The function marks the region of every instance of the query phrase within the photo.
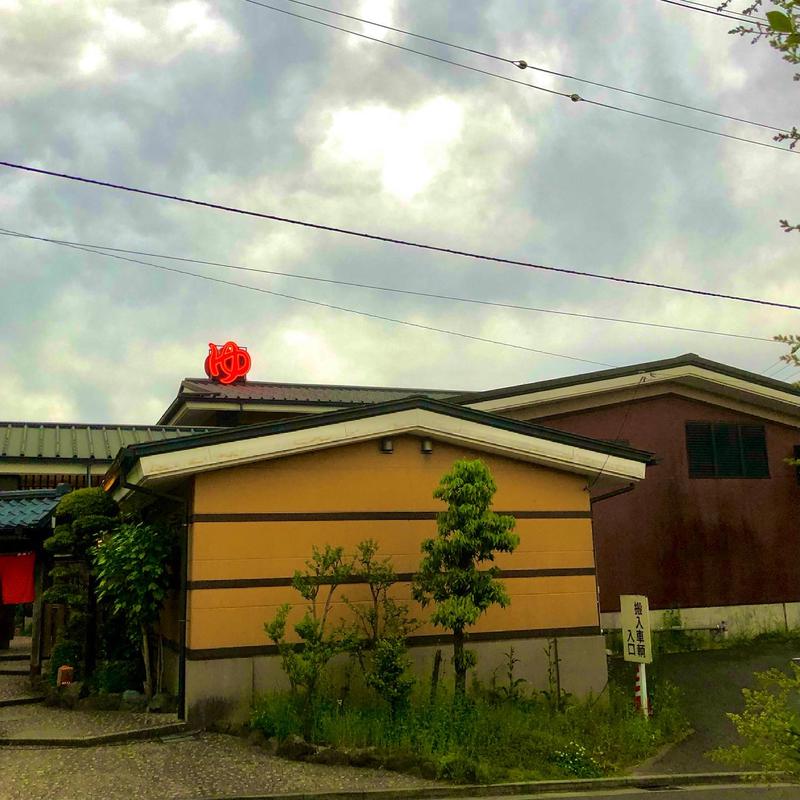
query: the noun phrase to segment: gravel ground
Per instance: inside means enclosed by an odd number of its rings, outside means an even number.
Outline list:
[[[4,800],[62,800],[66,797],[79,797],[84,800],[166,800],[224,796],[236,793],[253,793],[413,788],[437,785],[420,779],[384,771],[315,765],[287,761],[270,755],[241,739],[217,734],[202,734],[191,738],[76,749],[0,748],[0,794]]]
[[[34,695],[31,685],[29,677],[25,675],[23,676],[0,676],[0,700],[29,697]]]
[[[160,726],[177,722],[177,716],[173,714],[152,714],[121,711],[104,711],[70,710],[49,707],[38,705],[31,705],[0,708],[0,736],[30,738],[36,737],[59,738],[78,737]]]

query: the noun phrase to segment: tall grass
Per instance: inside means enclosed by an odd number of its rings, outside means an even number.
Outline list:
[[[608,697],[567,703],[562,711],[555,711],[541,694],[531,694],[509,700],[478,689],[461,702],[443,692],[432,705],[426,692],[417,691],[407,712],[395,719],[385,705],[365,697],[344,704],[325,698],[314,707],[313,741],[342,749],[369,748],[410,768],[424,765],[428,772],[454,781],[532,780],[571,777],[596,777],[612,774],[650,755],[662,744],[680,737],[687,730],[676,690],[667,683],[656,689],[654,703],[658,711],[650,721],[635,713],[630,698],[612,687]],[[299,704],[290,693],[271,693],[260,698],[254,707],[251,724],[268,735],[282,738],[302,732]]]

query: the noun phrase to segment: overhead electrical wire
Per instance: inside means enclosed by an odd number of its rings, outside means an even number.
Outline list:
[[[327,232],[334,233],[375,241],[482,261],[543,271],[551,273],[602,280],[616,283],[671,291],[698,296],[735,301],[791,310],[800,310],[799,305],[654,282],[552,266],[423,243],[318,223],[219,204],[178,195],[169,194],[126,185],[109,182],[8,161],[0,160],[0,166],[45,176],[162,199],[169,200],[195,206]]]
[[[607,103],[603,103],[577,94],[559,91],[478,68],[388,41],[271,5],[260,0],[243,0],[243,2],[345,33],[383,45],[408,52],[499,79],[570,99],[573,103],[579,102],[678,127],[719,137],[793,154],[800,155],[800,150],[793,150],[787,147],[710,129],[651,114],[644,113]],[[786,129],[763,125],[770,129],[781,131]]]
[[[527,352],[539,354],[597,366],[610,367],[614,365],[586,358],[578,357],[504,341],[498,340],[402,319],[285,293],[167,266],[129,257],[62,242],[58,240],[32,236],[18,232],[4,232],[0,235],[44,242],[104,257],[141,265],[168,272],[200,279],[219,284],[240,288],[311,305],[432,332],[440,333],[473,341],[501,346]]]
[[[767,21],[762,18],[748,15],[741,15],[735,16],[729,12],[725,11],[721,11],[716,8],[710,8],[700,3],[679,2],[678,0],[659,0],[662,2],[689,10],[709,14],[739,22],[746,22],[748,19],[756,21]]]
[[[618,443],[622,441],[622,435],[627,424],[632,405],[635,403],[640,389],[647,380],[647,375],[643,374],[635,385],[633,394],[631,398],[625,405],[624,413],[616,435],[612,441]],[[591,491],[601,478],[611,456],[609,452],[595,478],[587,485],[587,491]]]
[[[747,14],[735,11],[728,8],[721,8],[722,3],[714,4],[699,2],[699,0],[682,0],[682,3],[711,10],[722,14],[722,13],[742,18],[742,21],[751,21],[768,22],[767,18],[758,16],[754,14]]]
[[[397,33],[477,55],[512,65],[520,69],[529,69],[553,76],[571,80],[645,99],[721,118],[780,132],[786,132],[787,129],[679,102],[601,82],[591,80],[566,73],[531,64],[527,60],[510,58],[468,47],[382,23],[299,0],[286,0],[291,3],[380,28]],[[243,0],[252,5],[262,5],[258,0]]]
[[[762,370],[760,374],[767,376],[769,372],[782,363],[780,358],[772,363],[766,368]]]
[[[389,293],[523,311],[599,321],[709,335],[776,344],[774,338],[696,328],[653,322],[531,306],[415,290],[280,271],[174,255],[45,237],[24,234],[0,227],[0,233],[46,242],[88,248],[100,252],[112,252],[222,268],[272,276]]]

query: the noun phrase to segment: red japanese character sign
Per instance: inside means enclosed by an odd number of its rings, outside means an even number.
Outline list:
[[[239,380],[244,380],[251,367],[251,359],[246,349],[231,340],[222,345],[217,345],[209,342],[209,351],[204,364],[206,373],[209,378],[225,385],[231,384]]]

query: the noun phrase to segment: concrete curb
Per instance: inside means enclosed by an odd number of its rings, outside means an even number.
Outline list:
[[[39,703],[44,700],[44,696],[27,696],[23,697],[11,698],[0,700],[0,708],[10,707]]]
[[[125,731],[119,731],[92,736],[64,738],[46,737],[0,737],[0,747],[80,748],[147,740],[184,733],[194,732],[185,722],[178,722],[150,728],[143,728]]]
[[[648,790],[681,786],[714,785],[728,785],[743,782],[754,782],[770,777],[774,779],[782,776],[775,773],[735,772],[728,773],[672,774],[592,779],[559,780],[494,784],[435,786],[405,789],[401,788],[370,790],[298,793],[241,794],[206,796],[199,800],[394,800],[425,800],[436,798],[492,797],[541,794],[560,792],[598,791],[639,788]]]

